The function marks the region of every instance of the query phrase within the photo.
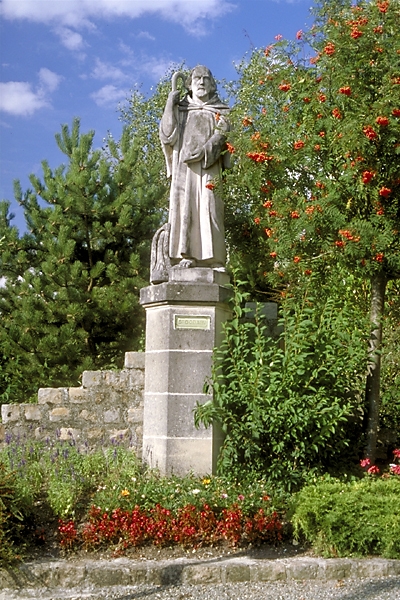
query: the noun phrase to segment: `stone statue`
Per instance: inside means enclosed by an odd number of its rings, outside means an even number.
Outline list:
[[[151,248],[150,277],[150,283],[155,284],[165,282],[169,280],[169,273],[171,266],[171,262],[169,256],[170,223],[166,223],[160,228],[157,231],[153,238]]]
[[[217,94],[216,83],[209,69],[203,66],[197,66],[192,71],[187,80],[182,73],[175,73],[172,79],[172,90],[169,94],[160,126],[160,138],[166,160],[168,175],[171,179],[169,215],[169,258],[172,267],[176,265],[183,268],[194,267],[207,267],[224,271],[226,258],[224,224],[224,205],[214,181],[223,169],[229,167],[229,154],[226,150],[226,140],[225,133],[230,129],[227,118],[229,107],[221,102]],[[178,77],[183,78],[188,92],[182,100],[176,86]]]

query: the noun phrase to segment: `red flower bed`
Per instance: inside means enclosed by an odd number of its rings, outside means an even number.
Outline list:
[[[217,514],[209,505],[204,504],[201,509],[189,504],[181,508],[175,513],[157,504],[152,510],[146,511],[137,506],[132,510],[117,509],[107,513],[94,506],[90,509],[88,522],[79,527],[73,520],[65,521],[60,519],[58,528],[61,546],[67,550],[79,545],[88,550],[107,545],[116,546],[119,553],[129,548],[150,543],[157,546],[167,546],[175,544],[185,547],[197,547],[216,544],[225,541],[234,546],[250,542],[254,543],[261,542],[278,543],[282,538],[282,523],[276,511],[268,515],[262,507],[252,516],[245,516],[242,510],[236,503]]]

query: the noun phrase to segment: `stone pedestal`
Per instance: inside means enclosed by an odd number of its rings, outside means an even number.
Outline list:
[[[204,383],[211,374],[213,348],[221,343],[222,325],[229,317],[230,313],[226,303],[231,292],[226,286],[229,281],[227,274],[204,268],[179,269],[172,268],[168,282],[150,286],[141,290],[141,303],[146,310],[146,341],[143,440],[143,460],[151,467],[158,468],[162,474],[186,475],[191,471],[199,476],[215,472],[216,460],[222,437],[211,428],[195,429],[193,411],[198,402],[203,403],[211,398],[203,392]]]

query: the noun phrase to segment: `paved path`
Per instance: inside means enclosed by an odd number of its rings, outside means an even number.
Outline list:
[[[331,599],[354,600],[400,600],[400,560],[370,559],[328,559],[305,557],[269,560],[243,556],[202,560],[183,558],[165,561],[152,561],[142,562],[124,558],[115,559],[46,560],[25,563],[14,569],[0,570],[0,600],[84,600],[159,600],[326,600]]]

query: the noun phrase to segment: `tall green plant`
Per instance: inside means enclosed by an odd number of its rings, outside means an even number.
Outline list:
[[[32,188],[23,193],[17,181],[15,188],[17,199],[23,207],[28,230],[21,238],[12,226],[7,204],[0,205],[0,277],[4,278],[0,287],[0,312],[2,324],[0,332],[0,399],[9,402],[24,402],[36,394],[38,387],[76,385],[83,370],[122,365],[124,351],[139,349],[143,334],[143,314],[139,304],[139,291],[148,281],[151,239],[162,218],[163,202],[167,189],[161,177],[162,164],[147,154],[147,123],[138,124],[133,132],[125,128],[119,142],[109,139],[106,153],[92,147],[94,132],[81,133],[77,118],[71,128],[65,125],[55,139],[67,162],[53,171],[45,160],[42,164],[43,179],[30,175]]]
[[[234,317],[225,327],[226,336],[222,345],[215,353],[215,361],[210,385],[214,399],[196,408],[196,425],[202,422],[207,426],[219,422],[225,434],[219,462],[220,473],[232,472],[239,476],[250,471],[261,473],[270,480],[290,489],[300,485],[311,471],[335,468],[346,453],[357,460],[356,440],[360,437],[362,420],[362,391],[366,361],[365,340],[363,334],[362,319],[339,294],[318,300],[312,289],[315,284],[312,278],[300,301],[289,294],[282,305],[282,319],[283,332],[277,342],[266,336],[266,326],[258,312],[254,323],[245,319],[246,311],[243,306],[246,295],[241,292],[239,284],[235,289]]]
[[[234,170],[225,176],[227,195],[235,209],[230,241],[232,248],[237,250],[256,287],[265,289],[266,279],[293,281],[301,274],[324,272],[328,265],[345,265],[370,285],[369,359],[366,397],[369,408],[367,455],[374,460],[379,422],[382,325],[387,281],[400,277],[399,246],[400,214],[399,144],[400,137],[399,0],[381,1],[321,0],[314,3],[314,25],[307,31],[299,31],[294,42],[280,39],[262,49],[255,50],[239,67],[240,82],[232,88],[235,105],[231,115],[234,125],[229,141],[234,148]]]

